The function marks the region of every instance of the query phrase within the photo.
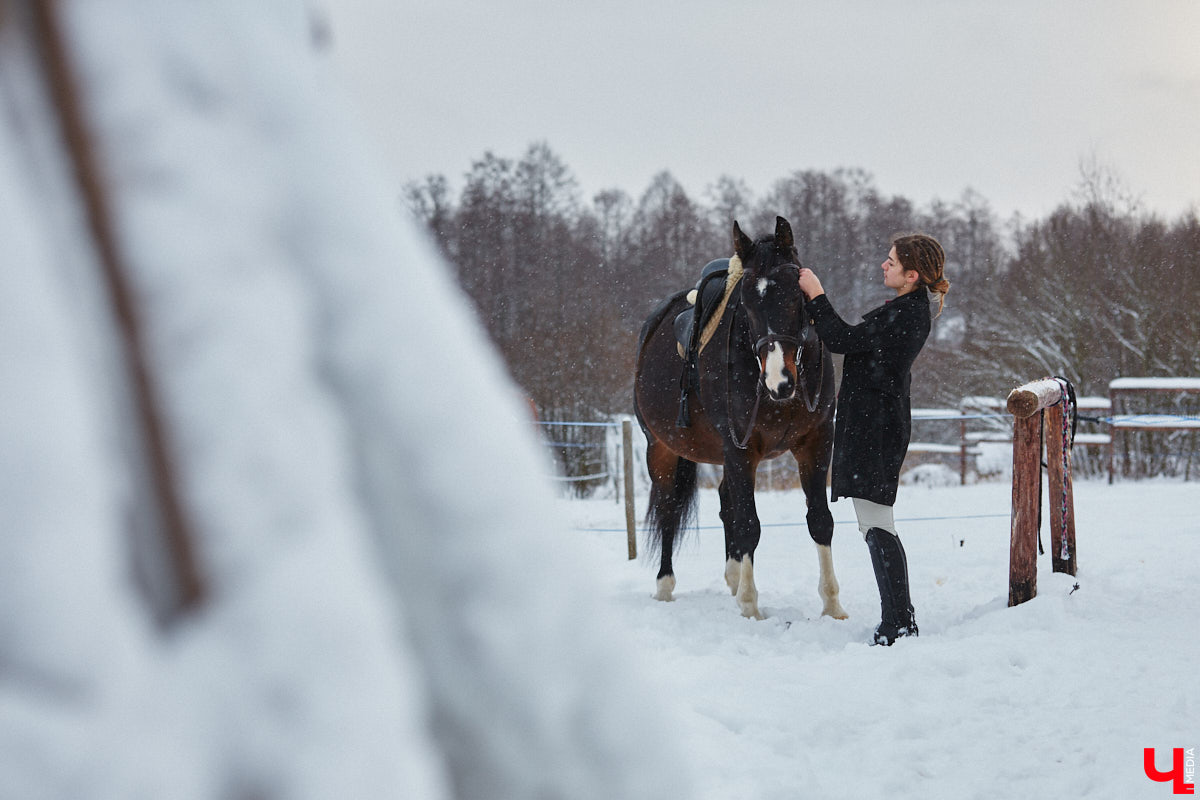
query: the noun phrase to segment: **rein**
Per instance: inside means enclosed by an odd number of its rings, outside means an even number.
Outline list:
[[[813,413],[819,403],[821,387],[823,383],[824,373],[824,361],[823,357],[824,345],[818,336],[818,355],[820,363],[820,368],[818,384],[815,393],[811,399],[808,394],[806,382],[800,380],[804,370],[797,358],[797,381],[801,396],[808,411]],[[799,356],[802,346],[796,337],[777,337],[796,342],[797,354]],[[762,337],[766,339],[770,337]]]
[[[733,369],[733,329],[735,325],[736,319],[731,317],[727,340],[727,364],[726,387],[726,399],[729,430],[734,445],[740,450],[746,450],[755,426],[763,389],[763,382],[761,370],[755,382],[755,399],[744,438],[740,439],[734,430],[731,388]]]

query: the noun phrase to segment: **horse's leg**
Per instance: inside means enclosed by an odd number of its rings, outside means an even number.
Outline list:
[[[719,485],[720,509],[720,517],[723,523],[725,542],[725,551],[726,557],[724,577],[732,595],[737,595],[740,577],[740,566],[731,553],[731,546],[733,539],[733,516],[729,499],[727,482],[723,478]]]
[[[694,509],[697,467],[695,463],[679,457],[660,442],[651,437],[647,447],[647,464],[651,482],[650,500],[647,518],[652,547],[657,546],[660,551],[660,568],[656,581],[655,599],[671,602],[676,583],[673,571],[672,558],[678,532]]]
[[[722,515],[727,533],[727,581],[734,593],[739,608],[743,616],[760,620],[765,619],[758,606],[758,596],[753,573],[753,556],[760,538],[761,529],[754,498],[755,475],[757,460],[744,451],[732,451],[726,450],[723,484],[726,494]],[[734,564],[737,570],[736,586],[729,576]]]
[[[839,599],[840,588],[834,572],[831,546],[834,524],[826,496],[825,488],[829,459],[829,446],[825,445],[815,454],[803,446],[794,449],[793,454],[797,461],[801,484],[806,496],[807,510],[806,518],[808,530],[816,546],[820,568],[818,591],[823,603],[822,615],[827,615],[837,619],[847,619],[848,615],[841,605]]]

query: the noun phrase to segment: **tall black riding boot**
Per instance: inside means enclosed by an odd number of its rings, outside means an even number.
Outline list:
[[[918,631],[910,598],[906,555],[899,538],[896,534],[881,528],[872,528],[867,531],[866,538],[881,598],[882,619],[874,634],[874,644],[892,645],[897,638],[904,636],[917,636]]]

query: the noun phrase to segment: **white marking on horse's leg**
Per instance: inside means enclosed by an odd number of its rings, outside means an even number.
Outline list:
[[[743,616],[754,619],[761,620],[765,618],[758,608],[758,594],[754,583],[753,572],[753,565],[750,555],[748,554],[743,556],[739,566],[739,582],[736,600]]]
[[[726,563],[724,576],[725,580],[731,591],[731,594],[736,596],[738,589],[740,573],[740,567],[738,562],[732,558],[728,558]]]
[[[834,572],[831,548],[827,545],[817,545],[817,549],[820,566],[820,577],[818,587],[819,594],[823,601],[823,608],[822,615],[827,615],[837,619],[848,619],[848,613],[840,606],[839,595],[840,588]]]
[[[667,575],[657,579],[656,586],[656,592],[654,596],[656,600],[668,602],[673,601],[673,591],[676,585],[676,578],[672,575]]]

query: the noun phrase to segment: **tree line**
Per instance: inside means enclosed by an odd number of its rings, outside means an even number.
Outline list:
[[[670,172],[659,173],[637,199],[620,189],[603,190],[585,203],[572,172],[546,143],[534,143],[515,160],[487,153],[472,165],[456,198],[445,176],[435,175],[405,187],[403,198],[449,260],[516,380],[536,405],[542,419],[595,419],[632,411],[632,382],[636,343],[643,319],[667,296],[694,283],[707,261],[730,255],[733,219],[754,237],[773,230],[776,214],[790,220],[802,262],[818,272],[836,309],[850,322],[889,297],[878,270],[893,234],[915,231],[929,232],[944,244],[952,289],[914,370],[914,406],[955,405],[967,395],[1004,396],[1012,386],[1051,374],[1069,378],[1081,394],[1106,394],[1108,381],[1120,375],[1200,375],[1200,291],[1195,264],[1200,263],[1200,221],[1195,210],[1170,221],[1144,211],[1102,169],[1083,169],[1077,192],[1042,219],[999,218],[984,197],[968,189],[956,200],[919,206],[906,197],[881,193],[870,174],[862,169],[798,170],[781,177],[758,196],[741,180],[721,175],[698,197],[690,196]]]

